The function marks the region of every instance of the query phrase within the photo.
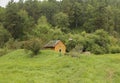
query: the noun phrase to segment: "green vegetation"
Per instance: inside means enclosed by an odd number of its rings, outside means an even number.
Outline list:
[[[23,45],[25,46],[23,46],[26,50],[30,51],[29,50],[33,53],[32,56],[34,56],[38,54],[41,48],[41,40],[37,39],[32,39],[28,41],[26,41]]]
[[[10,38],[11,37],[9,32],[0,24],[0,48],[4,46],[4,45]]]
[[[31,42],[30,39],[36,38],[40,40],[41,40],[41,49],[48,41],[53,40],[61,40],[67,47],[67,51],[69,52],[77,47],[83,52],[88,51],[89,51],[95,54],[119,53],[120,53],[120,8],[119,3],[120,5],[120,0],[59,0],[61,1],[53,0],[45,0],[41,1],[37,0],[19,0],[18,2],[14,2],[14,0],[12,0],[7,4],[6,8],[0,7],[0,47],[1,49],[8,48],[6,44],[11,47],[8,49],[16,49],[21,48],[23,47],[19,44],[22,42],[26,41]],[[9,45],[9,42],[13,43]],[[68,40],[71,39],[72,41]]]
[[[44,1],[36,0],[19,0],[18,2],[14,2],[14,0],[11,0],[5,8],[0,7],[0,83],[119,83],[120,81],[120,67],[119,69],[120,63],[120,22],[120,0],[59,0],[61,1],[53,0],[42,0]],[[50,51],[44,51],[42,50],[45,44],[51,40],[60,40],[66,45],[67,51],[66,55],[72,55],[70,56],[59,56],[60,54]],[[84,56],[85,53],[101,55],[102,56],[97,56],[93,55],[89,56]],[[25,48],[27,50],[21,50]]]
[[[31,52],[26,53],[25,51],[21,49],[22,50],[18,50],[11,52],[8,54],[0,57],[0,82],[3,83],[29,83],[27,82],[32,83],[119,83],[120,81],[120,56],[119,56],[120,54],[109,54],[98,56],[93,55],[87,56],[81,55],[80,58],[67,56],[59,56],[59,54],[52,51],[42,50],[40,54],[37,55],[39,56],[34,56],[32,59],[30,56]]]

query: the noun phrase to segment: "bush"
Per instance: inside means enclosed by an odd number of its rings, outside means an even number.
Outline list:
[[[76,43],[74,40],[70,40],[72,41],[68,41],[66,44],[67,50],[67,52],[70,52],[74,47],[75,49]]]
[[[92,34],[87,34],[83,35],[84,37],[83,41],[82,39],[81,42],[82,46],[83,44],[83,51],[89,51],[95,54],[102,54],[109,53],[110,52],[110,48],[109,47],[111,43],[109,37],[110,37],[108,33],[103,30],[98,30],[96,31]]]
[[[2,56],[10,52],[7,48],[2,48],[4,49],[0,49],[0,56]]]
[[[21,49],[23,44],[22,43],[21,41],[13,40],[15,39],[10,39],[5,45],[5,47],[9,49],[14,49],[12,50],[17,49]]]
[[[91,48],[91,52],[95,54],[104,54],[105,53],[105,49],[100,46],[96,44],[94,44]]]
[[[31,56],[37,55],[39,52],[41,48],[41,40],[39,39],[33,39],[29,40],[24,43],[24,47],[27,51],[28,50],[32,51],[33,55]]]
[[[112,46],[111,49],[111,53],[120,53],[120,47],[118,46]]]

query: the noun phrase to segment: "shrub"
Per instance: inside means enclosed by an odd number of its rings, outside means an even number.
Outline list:
[[[22,47],[22,42],[21,41],[13,40],[15,39],[10,39],[5,45],[6,48],[11,49],[21,49]]]
[[[28,50],[32,51],[33,54],[31,55],[33,56],[38,54],[40,49],[41,49],[41,40],[39,39],[32,39],[30,40],[29,40],[24,43],[24,47],[27,51]]]
[[[120,53],[120,47],[118,46],[112,46],[111,49],[111,53]]]
[[[97,30],[92,34],[85,34],[84,37],[84,41],[83,39],[81,43],[83,44],[83,51],[90,51],[95,54],[102,54],[109,53],[110,52],[110,48],[109,47],[111,43],[110,42],[109,36],[110,37],[108,33],[103,30]]]
[[[70,42],[69,40],[66,44],[67,50],[67,52],[70,52],[74,47],[75,49],[76,43],[76,41],[72,40]]]
[[[105,49],[100,46],[96,44],[94,44],[91,48],[91,52],[95,54],[104,54],[105,53]]]
[[[7,48],[2,48],[4,49],[0,49],[0,56],[2,56],[10,52],[9,51]]]

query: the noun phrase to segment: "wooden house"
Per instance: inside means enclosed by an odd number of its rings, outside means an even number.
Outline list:
[[[49,43],[45,45],[44,48],[47,49],[53,50],[57,52],[60,52],[64,54],[66,51],[66,47],[63,43],[62,41],[58,40],[53,40],[49,42],[47,42]]]

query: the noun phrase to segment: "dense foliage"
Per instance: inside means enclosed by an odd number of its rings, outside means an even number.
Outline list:
[[[4,47],[4,43],[5,43],[10,40],[8,39],[11,37],[16,41],[24,41],[28,40],[28,41],[32,38],[38,38],[42,40],[42,44],[44,44],[49,41],[53,39],[59,39],[63,41],[66,45],[67,47],[67,51],[71,51],[74,48],[79,45],[81,50],[84,51],[91,51],[91,52],[96,54],[107,53],[119,53],[120,51],[120,23],[120,0],[59,0],[61,1],[54,0],[50,0],[46,1],[46,0],[41,1],[37,0],[20,0],[17,2],[13,2],[15,1],[11,0],[5,8],[1,7],[0,8],[0,47]],[[68,39],[73,39],[71,40]]]
[[[33,53],[32,56],[33,56],[38,54],[41,48],[41,40],[37,39],[30,39],[29,41],[25,41],[23,45],[25,45],[23,47],[27,50],[33,51],[31,52]]]

